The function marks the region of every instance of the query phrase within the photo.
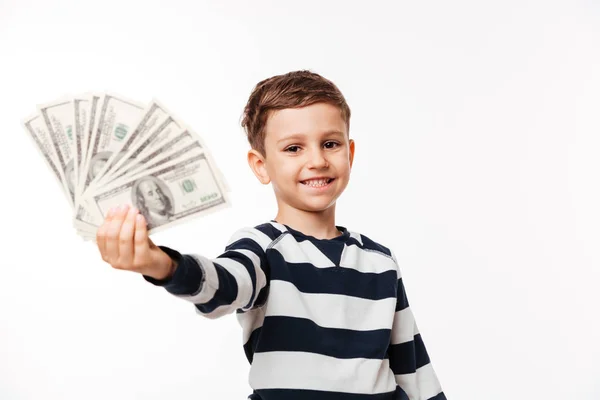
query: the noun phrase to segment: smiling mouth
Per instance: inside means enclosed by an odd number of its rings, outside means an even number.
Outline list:
[[[330,184],[335,178],[325,178],[321,179],[313,179],[309,180],[301,181],[301,183],[307,186],[317,188],[324,187]]]

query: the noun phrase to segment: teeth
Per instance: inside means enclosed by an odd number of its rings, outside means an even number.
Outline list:
[[[329,181],[329,179],[313,179],[315,180],[310,180],[304,181],[304,185],[305,184],[312,187],[321,187],[327,185]]]

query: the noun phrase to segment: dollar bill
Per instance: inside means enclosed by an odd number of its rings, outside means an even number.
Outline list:
[[[151,168],[173,159],[173,154],[177,157],[181,154],[181,150],[193,143],[200,149],[202,149],[200,142],[196,136],[187,129],[183,129],[180,133],[167,142],[163,147],[153,151],[145,156],[138,156],[139,160],[136,162],[123,167],[114,177],[111,181],[105,184],[110,184],[116,180],[121,180],[139,173],[144,170]]]
[[[107,176],[99,182],[103,185],[115,178],[115,175],[122,175],[122,172],[130,170],[134,166],[142,160],[146,158],[147,154],[154,151],[154,149],[160,149],[162,144],[168,141],[180,133],[184,126],[171,115],[167,115],[154,130],[147,135],[134,146],[115,166]]]
[[[95,188],[97,191],[87,191],[81,199],[80,208],[76,214],[75,221],[83,222],[88,226],[100,226],[104,217],[97,213],[97,209],[91,205],[95,194],[109,190],[114,187],[121,185],[127,181],[139,178],[147,173],[155,171],[159,168],[166,168],[181,162],[191,157],[205,152],[199,141],[179,140],[179,142],[183,142],[186,146],[178,146],[178,148],[164,156],[159,157],[157,160],[150,160],[146,167],[140,169],[125,176],[120,177],[105,185]],[[211,165],[211,170],[218,170],[215,166]],[[185,132],[181,137],[186,138]],[[207,163],[211,164],[210,159]],[[187,136],[192,137],[189,133]],[[222,186],[220,182],[216,182]]]
[[[58,167],[58,163],[57,159],[56,150],[42,116],[38,113],[29,116],[22,120],[21,123],[27,134],[42,157],[55,180],[60,187],[62,192],[69,202],[70,206],[74,207],[73,199],[68,192],[68,189],[64,175],[64,170]]]
[[[38,105],[38,109],[46,126],[56,153],[57,167],[61,169],[68,189],[68,193],[71,198],[71,203],[75,205],[75,195],[76,187],[74,153],[74,116],[72,99],[67,98],[40,105]]]
[[[87,96],[89,100],[87,114],[89,115],[87,124],[81,142],[81,155],[79,159],[78,172],[77,179],[78,177],[76,195],[76,204],[78,204],[78,200],[81,196],[82,190],[85,180],[87,174],[86,167],[89,151],[90,142],[94,129],[97,125],[99,117],[99,111],[98,113],[100,103],[103,96],[102,93],[92,93]],[[77,205],[75,211],[77,211]]]
[[[200,143],[212,165],[217,166],[213,156],[204,143],[201,137],[184,123],[176,116],[171,113],[169,113],[154,130],[137,142],[137,145],[131,147],[129,151],[105,176],[100,179],[99,185],[105,185],[117,178],[129,175],[131,171],[135,171],[147,166],[149,161],[154,159],[159,156],[166,157],[170,151],[175,151],[177,145],[181,145],[183,142],[177,143],[187,138]],[[225,191],[231,191],[220,169],[216,168],[218,174],[219,182]],[[161,109],[166,110],[165,106],[161,106]],[[159,105],[158,100],[153,100]]]
[[[129,134],[122,144],[110,157],[104,166],[93,180],[90,185],[94,185],[102,180],[105,175],[109,175],[112,169],[117,169],[122,164],[121,160],[126,163],[129,160],[130,150],[137,148],[136,144],[142,141],[152,129],[153,129],[159,124],[163,122],[168,115],[167,109],[154,98],[143,112],[140,121],[136,123],[135,129]]]
[[[82,183],[79,189],[84,194],[91,182],[102,169],[112,154],[120,148],[123,142],[139,120],[145,107],[143,104],[119,96],[104,93],[100,101],[97,111],[98,117],[91,134],[85,163],[82,169],[85,173],[81,178]]]
[[[228,197],[219,184],[216,172],[204,153],[197,153],[174,164],[156,168],[129,180],[118,184],[92,197],[92,202],[96,209],[97,214],[104,218],[109,209],[117,205],[128,204],[139,209],[141,214],[145,217],[148,224],[149,233],[158,232],[170,227],[218,210],[231,205]]]
[[[97,230],[104,221],[107,210],[113,206],[126,203],[137,207],[148,221],[150,234],[231,205],[228,196],[229,188],[212,155],[201,137],[156,99],[145,105],[110,93],[87,92],[37,105],[37,112],[23,119],[21,124],[59,186],[72,208],[72,224],[75,231],[86,241],[95,241]]]
[[[93,95],[89,94],[85,94],[81,95],[73,96],[72,102],[74,118],[74,146],[73,157],[75,168],[75,206],[77,207],[79,195],[78,189],[82,167],[82,162],[85,156],[87,142],[86,138],[91,126],[90,119],[92,107],[92,103]]]

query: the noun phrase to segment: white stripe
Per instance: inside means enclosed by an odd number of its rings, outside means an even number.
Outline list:
[[[340,265],[342,267],[354,269],[361,272],[381,273],[391,270],[397,270],[397,266],[392,258],[381,252],[365,250],[355,245],[346,246],[346,245],[342,254]]]
[[[252,293],[252,284],[250,275],[245,266],[241,262],[228,258],[217,258],[213,260],[221,266],[234,277],[237,285],[237,294],[236,298],[228,307],[240,308],[246,305],[250,300]]]
[[[288,231],[287,228],[283,225],[273,221],[270,221],[270,224],[281,232],[283,233]]]
[[[242,328],[243,334],[243,343],[246,344],[249,339],[252,332],[263,325],[265,314],[265,310],[264,306],[259,308],[253,309],[243,313],[236,314],[237,319],[239,323]]]
[[[252,284],[250,276],[245,266],[241,263],[235,260],[227,258],[216,258],[215,261],[232,275],[236,281],[237,285],[237,294],[236,298],[232,303],[219,306],[209,313],[202,312],[196,308],[196,312],[211,319],[220,318],[246,305],[250,300],[252,292]],[[216,274],[216,267],[212,261],[205,258],[202,265],[210,264],[213,267],[208,269],[215,273],[211,277],[215,282],[217,289],[219,285],[218,278]],[[195,305],[205,303],[213,298],[216,290],[212,291],[212,295],[207,301],[203,295],[204,287],[200,294],[191,298],[201,297],[202,303],[195,301]]]
[[[197,314],[201,314],[200,315],[209,319],[217,319],[229,314],[236,310],[230,305],[221,305],[216,308],[211,312],[210,313],[206,313],[202,312],[197,308],[196,309]]]
[[[250,276],[244,265],[236,261],[225,258],[217,258],[213,260],[199,254],[191,254],[200,266],[204,276],[204,282],[200,291],[194,295],[178,295],[176,296],[195,304],[204,304],[212,300],[219,287],[219,281],[213,261],[215,261],[233,275],[238,287],[237,297],[231,305],[225,305],[218,307],[209,314],[204,313],[197,309],[197,312],[211,318],[217,318],[231,312],[235,309],[245,306],[250,300],[252,292],[252,285]],[[255,241],[265,249],[271,242],[269,237],[256,229],[252,228],[245,228],[237,231],[230,240],[230,244],[242,238],[249,238]],[[231,251],[237,251],[250,258],[255,268],[257,275],[257,284],[261,288],[266,285],[266,278],[260,266],[260,259],[254,252],[243,249]]]
[[[194,295],[178,295],[176,296],[195,304],[203,304],[211,300],[219,286],[218,278],[216,272],[215,267],[211,260],[201,255],[191,254],[191,255],[200,266],[201,269],[204,276],[204,281],[200,291]]]
[[[265,251],[272,241],[269,236],[268,236],[259,230],[255,228],[242,228],[234,233],[227,243],[229,245],[241,239],[250,239],[254,241]]]
[[[254,267],[255,274],[256,278],[255,293],[252,299],[252,303],[250,307],[253,305],[260,292],[266,285],[266,277],[264,272],[261,267],[261,262],[260,257],[253,252],[249,250],[245,249],[237,249],[236,252],[243,254],[250,259]],[[245,303],[242,307],[246,307]]]
[[[323,327],[332,328],[349,329],[363,331],[378,329],[392,329],[396,298],[391,298],[376,300],[365,299],[339,294],[311,293],[300,292],[294,284],[284,281],[272,280],[270,286],[269,301],[266,307],[266,316],[287,316],[310,319],[318,325]]]
[[[304,352],[268,352],[266,353],[255,353],[249,375],[249,384],[255,389],[272,388],[322,390],[326,391],[369,394],[391,392],[395,390],[396,382],[388,360],[356,358],[352,359],[343,359]]]
[[[414,340],[414,336],[419,333],[418,328],[416,324],[415,319],[410,307],[405,308],[405,309],[395,312],[393,327],[392,329],[391,344],[398,344],[408,342]]]
[[[291,234],[287,234],[280,239],[272,248],[275,249],[281,253],[286,262],[297,263],[308,263],[312,264],[316,267],[332,267],[336,265],[320,251],[315,245],[308,241],[297,242]]]
[[[211,317],[220,316],[237,308],[241,308],[241,302],[244,306],[249,300],[251,295],[252,287],[250,276],[244,265],[234,260],[225,258],[216,258],[215,261],[229,272],[235,279],[238,287],[237,296],[233,303],[229,305],[220,306],[211,313]],[[203,256],[194,254],[193,256],[200,265],[203,270],[205,279],[200,292],[194,295],[179,295],[179,297],[195,304],[204,304],[212,300],[219,287],[219,281],[215,266],[213,261]],[[227,307],[229,311],[217,309]],[[205,313],[200,314],[207,315]]]
[[[349,232],[350,237],[354,238],[356,240],[363,246],[362,237],[359,233],[353,232]]]
[[[442,388],[431,363],[428,363],[420,368],[414,373],[409,374],[395,375],[395,378],[398,384],[407,394],[410,400],[425,400],[433,397],[442,392]]]

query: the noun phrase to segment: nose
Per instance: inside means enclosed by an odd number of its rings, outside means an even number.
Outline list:
[[[327,168],[329,164],[323,150],[319,148],[320,149],[315,149],[309,152],[309,159],[308,161],[309,167],[317,169]]]

